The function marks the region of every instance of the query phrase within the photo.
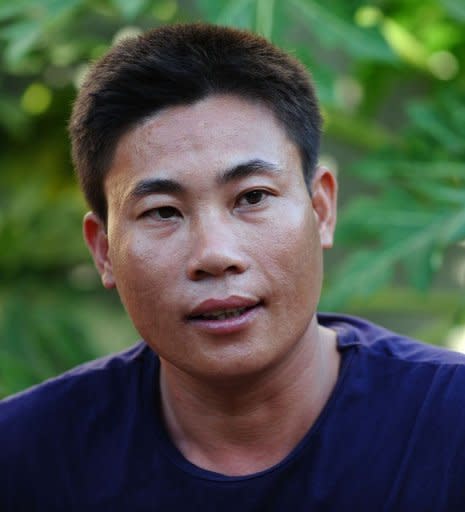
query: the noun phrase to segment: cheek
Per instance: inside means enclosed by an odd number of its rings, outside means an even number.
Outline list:
[[[153,318],[154,313],[163,310],[165,301],[175,274],[176,254],[166,254],[166,247],[159,251],[157,245],[162,243],[154,244],[146,234],[142,236],[126,233],[125,236],[118,237],[110,252],[116,285],[120,298],[128,312],[135,322],[139,319]]]
[[[304,288],[308,291],[309,285],[313,288],[321,279],[321,256],[322,251],[317,226],[313,212],[310,207],[297,207],[293,209],[286,208],[285,216],[283,211],[270,228],[267,245],[268,250],[262,252],[268,260],[264,267],[269,270],[270,276],[282,286],[281,292],[288,290],[289,294],[295,295],[297,291]]]

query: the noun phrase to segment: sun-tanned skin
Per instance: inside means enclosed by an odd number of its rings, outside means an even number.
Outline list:
[[[317,168],[309,195],[304,180],[299,152],[271,112],[259,103],[228,95],[218,95],[187,105],[166,108],[137,125],[120,139],[104,185],[109,208],[107,226],[93,213],[86,214],[84,234],[106,287],[116,287],[138,331],[160,357],[162,404],[166,424],[173,441],[188,460],[201,467],[228,475],[250,474],[270,467],[286,456],[308,430],[324,406],[336,382],[339,360],[334,333],[318,325],[315,313],[320,295],[322,276],[322,249],[331,247],[336,214],[336,180],[326,168]],[[229,314],[217,316],[226,309]]]

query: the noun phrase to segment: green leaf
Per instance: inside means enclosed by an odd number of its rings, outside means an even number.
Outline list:
[[[465,98],[457,95],[449,94],[444,94],[444,97],[441,98],[441,103],[443,104],[447,111],[448,120],[450,129],[459,134],[465,139],[465,109],[464,100]],[[465,151],[465,140],[463,143],[463,148]]]
[[[12,393],[64,371],[86,360],[96,357],[96,352],[92,349],[84,327],[74,316],[72,304],[67,296],[62,293],[63,303],[57,297],[49,302],[43,292],[39,292],[40,301],[35,293],[31,293],[31,289],[23,287],[20,292],[10,294],[0,316],[0,338],[2,342],[0,346],[0,384],[5,393]],[[27,317],[23,316],[25,310],[29,311]]]
[[[233,25],[238,27],[247,29],[252,27],[252,0],[232,0],[227,3],[215,20],[218,25]]]
[[[228,3],[226,0],[218,0],[214,2],[210,0],[197,0],[196,3],[201,13],[201,18],[205,21],[211,22],[215,22],[224,8],[225,4]]]
[[[147,0],[112,0],[113,5],[117,8],[124,18],[125,20],[130,21],[134,20],[142,11],[147,4]]]
[[[419,40],[413,32],[409,30],[401,23],[391,18],[384,18],[382,26],[382,32],[386,40],[399,57],[422,70],[425,66],[428,55],[427,49],[421,40]]]
[[[6,21],[19,15],[23,14],[26,6],[26,2],[16,0],[15,2],[11,2],[0,6],[0,21]]]
[[[317,95],[320,102],[326,105],[335,104],[334,85],[336,74],[326,63],[316,60],[309,50],[308,45],[300,46],[295,49],[297,58],[306,65],[311,75],[317,91]]]
[[[425,131],[446,148],[451,151],[456,153],[465,150],[465,143],[462,137],[460,137],[444,123],[434,111],[425,105],[419,104],[410,104],[407,109],[409,115],[416,125]]]
[[[376,250],[364,250],[356,253],[341,266],[330,288],[325,292],[322,303],[326,309],[337,309],[349,301],[352,296],[366,296],[372,293],[388,281],[392,275],[395,265],[404,258],[423,250],[430,246],[438,239],[443,227],[444,218],[440,215],[434,222],[404,238],[398,240],[396,244]]]
[[[425,247],[413,253],[406,255],[403,259],[403,263],[407,272],[407,276],[414,287],[419,290],[426,291],[431,283],[434,271],[433,258],[434,246],[432,245],[425,245]]]
[[[45,23],[47,23],[54,19],[67,15],[71,12],[77,7],[85,3],[85,0],[42,0],[41,5],[42,7],[46,8],[46,12],[44,13]],[[131,3],[135,0],[132,0],[127,3]]]
[[[440,232],[439,240],[445,247],[449,244],[457,242],[465,239],[465,207],[456,213],[448,218],[444,223]]]
[[[6,62],[13,65],[19,62],[39,41],[42,35],[42,29],[39,23],[35,21],[22,21],[11,25],[4,29],[0,30],[0,35],[10,40],[5,50],[4,55]]]
[[[392,275],[392,256],[387,252],[380,255],[373,251],[363,249],[356,252],[346,259],[344,264],[335,277],[331,286],[324,291],[321,302],[322,309],[327,310],[334,310],[349,302],[354,297],[368,296],[389,281]]]
[[[411,181],[411,187],[417,192],[424,195],[432,202],[439,204],[443,204],[455,206],[465,204],[465,189],[455,185],[443,185],[432,180],[423,180],[421,181],[413,179]]]
[[[25,132],[28,120],[26,115],[18,103],[16,98],[11,96],[5,92],[0,90],[0,123],[6,131],[10,132],[13,136],[19,136]]]
[[[351,21],[347,21],[337,15],[331,10],[312,0],[290,0],[288,5],[292,6],[298,17],[304,20],[308,23],[308,29],[316,34],[322,43],[324,43],[328,46],[336,46],[358,59],[369,59],[387,62],[396,62],[396,56],[382,37],[375,29],[359,28]]]
[[[463,0],[440,0],[440,2],[451,17],[455,18],[465,23],[465,5]]]
[[[420,179],[424,181],[444,179],[455,180],[459,183],[463,181],[465,177],[465,162],[449,160],[445,161],[438,160],[434,161],[425,161],[401,160],[394,157],[387,157],[382,159],[376,157],[360,161],[350,166],[350,172],[361,177],[366,181],[375,183],[380,185],[395,176],[416,179]]]
[[[265,37],[270,40],[272,39],[273,20],[274,8],[274,4],[275,0],[256,0],[257,9],[256,14],[256,32],[261,34]]]
[[[395,142],[395,137],[384,127],[371,119],[367,119],[355,114],[349,114],[339,109],[332,108],[328,107],[326,110],[325,129],[328,133],[337,137],[358,147],[374,150],[379,149],[387,145]]]
[[[388,230],[396,233],[420,229],[434,221],[437,216],[437,212],[431,212],[429,208],[422,208],[410,198],[404,199],[405,195],[399,190],[395,190],[391,197],[384,196],[379,198],[365,197],[356,197],[340,212],[339,227],[349,242],[356,232],[377,234],[379,239],[383,237],[383,233]]]
[[[423,291],[409,287],[393,286],[389,286],[381,289],[371,296],[369,301],[362,297],[355,298],[347,307],[347,312],[356,314],[361,308],[370,313],[387,314],[385,313],[393,314],[397,317],[400,314],[406,314],[410,317],[416,315],[431,317],[438,313],[442,315],[449,315],[458,308],[465,308],[464,294],[460,290],[448,289],[435,290],[434,293],[425,294]]]

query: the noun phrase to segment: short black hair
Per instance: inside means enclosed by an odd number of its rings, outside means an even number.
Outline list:
[[[300,151],[304,176],[308,187],[317,161],[322,121],[314,88],[309,74],[301,63],[260,36],[249,32],[228,27],[197,23],[162,26],[135,38],[126,39],[115,46],[92,66],[75,102],[69,126],[74,164],[80,183],[91,209],[105,222],[107,215],[107,204],[104,191],[105,176],[111,164],[116,145],[123,134],[149,116],[167,107],[183,104],[191,104],[213,94],[233,94],[244,98],[262,102],[271,110]]]

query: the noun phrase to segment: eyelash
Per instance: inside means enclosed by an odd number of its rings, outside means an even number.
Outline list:
[[[141,217],[145,217],[156,216],[157,220],[164,221],[169,220],[174,216],[180,216],[180,213],[178,209],[174,207],[170,206],[162,206],[157,208],[153,208],[142,213]],[[159,216],[160,212],[165,211],[165,214],[167,209],[169,211],[173,214],[167,217]]]
[[[246,207],[251,207],[261,205],[266,198],[270,195],[271,195],[269,191],[262,189],[253,189],[251,190],[246,192],[242,194],[239,198],[237,202],[238,205],[240,205],[240,202],[246,198],[248,195],[249,199],[252,194],[260,194],[260,199],[256,202],[247,202]]]
[[[237,201],[236,205],[238,206],[249,207],[260,206],[271,193],[269,191],[262,189],[252,189],[240,195]],[[140,217],[150,217],[154,216],[157,220],[162,221],[166,221],[170,220],[174,217],[179,217],[183,215],[180,212],[176,207],[170,206],[160,206],[162,207],[153,208],[142,213]],[[254,202],[246,202],[246,204],[242,205],[241,204],[247,197],[251,200],[251,196],[259,194],[258,201]],[[171,215],[164,217],[159,214],[163,212],[165,213],[169,213]]]

